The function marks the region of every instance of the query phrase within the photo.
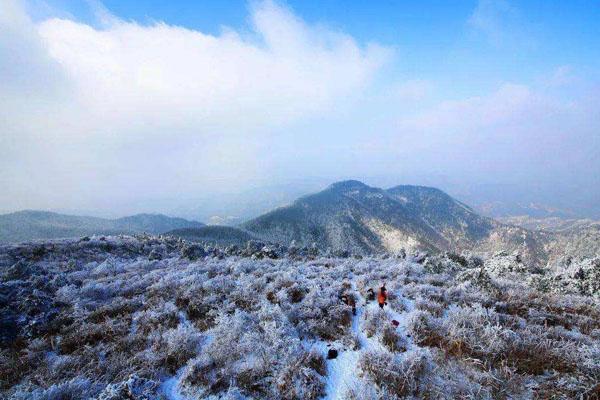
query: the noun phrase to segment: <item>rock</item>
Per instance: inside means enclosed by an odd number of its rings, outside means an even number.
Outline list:
[[[328,350],[327,359],[333,359],[337,358],[338,354],[338,351],[335,349],[330,349]]]

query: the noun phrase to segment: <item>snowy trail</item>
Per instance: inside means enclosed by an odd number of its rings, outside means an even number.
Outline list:
[[[351,331],[359,341],[359,350],[354,350],[337,341],[333,342],[318,341],[318,342],[305,343],[306,347],[316,349],[326,357],[328,349],[338,349],[338,356],[334,359],[326,361],[327,369],[326,384],[325,388],[326,394],[323,400],[345,400],[347,390],[352,387],[359,378],[358,362],[362,351],[374,350],[387,351],[376,336],[367,337],[361,325],[362,317],[366,309],[372,312],[379,312],[379,307],[376,301],[367,302],[353,286],[352,292],[357,300],[356,315],[352,316]],[[192,400],[180,393],[178,386],[185,367],[182,367],[176,374],[162,383],[160,390],[167,400]],[[406,313],[413,309],[412,301],[397,293],[408,309],[404,312],[397,312],[388,305],[384,309],[390,320],[399,320],[398,330],[404,330],[406,321]],[[180,317],[182,323],[187,323],[184,317]],[[407,338],[411,347],[413,346],[412,341]],[[213,338],[207,338],[208,342]]]
[[[162,382],[160,386],[160,392],[164,395],[167,400],[194,400],[192,398],[185,396],[180,392],[179,388],[179,384],[182,378],[186,365],[182,366],[176,373],[176,374]],[[186,317],[184,313],[179,313],[180,323],[185,325],[186,324],[192,324]],[[213,340],[213,336],[206,336],[204,339],[204,345],[209,344]]]
[[[357,366],[360,354],[360,350],[356,350],[348,349],[344,351],[342,348],[338,348],[339,353],[337,358],[327,361],[327,370],[326,393],[325,400],[336,400],[344,398],[344,393],[356,378],[358,373]],[[364,308],[358,308],[355,316],[353,316],[351,328],[352,332],[357,335],[361,348],[368,344],[368,339],[360,329],[360,319]]]
[[[160,389],[161,393],[165,396],[167,400],[190,400],[179,392],[178,385],[182,374],[185,367],[182,367],[175,375],[168,379],[163,382]]]
[[[327,342],[321,342],[317,345],[326,356],[328,348],[336,348],[339,352],[338,357],[332,360],[327,360],[326,396],[322,400],[343,400],[348,389],[352,387],[359,377],[358,363],[361,352],[371,350],[386,350],[376,337],[367,337],[362,328],[360,321],[365,310],[378,311],[379,307],[375,301],[367,302],[353,286],[353,293],[357,301],[357,308],[356,315],[352,318],[351,330],[356,336],[360,345],[359,350],[346,349],[336,342],[330,343],[331,347],[327,347]],[[399,329],[403,329],[405,321],[404,315],[393,310],[387,305],[385,309],[392,320],[393,319],[399,320],[400,324]]]

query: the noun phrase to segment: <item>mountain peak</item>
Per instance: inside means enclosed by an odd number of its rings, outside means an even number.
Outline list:
[[[457,248],[470,248],[489,237],[496,225],[493,220],[477,215],[468,207],[438,189],[429,187],[402,185],[386,190],[369,186],[357,180],[346,180],[331,184],[328,188],[320,192],[302,197],[292,204],[246,222],[242,227],[262,239],[287,244],[293,240],[304,245],[316,243],[322,247],[337,250],[349,250],[359,253],[395,252],[401,249],[424,249],[451,250]]]
[[[437,188],[428,186],[412,185],[397,185],[386,190],[391,193],[402,192],[409,192],[425,194],[436,195],[441,195],[445,197],[451,197],[447,193]]]
[[[342,181],[336,182],[329,186],[329,189],[334,190],[358,190],[363,189],[370,188],[369,186],[357,180],[346,180]]]

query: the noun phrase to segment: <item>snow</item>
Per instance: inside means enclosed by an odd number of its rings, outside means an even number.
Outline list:
[[[325,400],[335,400],[344,398],[344,394],[351,383],[355,380],[358,375],[357,365],[360,354],[360,350],[343,349],[338,348],[339,353],[337,358],[327,361],[327,369],[326,392]],[[367,344],[368,340],[359,328],[359,321],[363,310],[359,308],[352,321],[352,332],[358,335],[361,347]]]
[[[366,227],[381,240],[381,243],[388,252],[395,253],[402,249],[410,251],[418,249],[420,243],[412,237],[401,231],[393,227],[375,219],[365,219],[363,221]]]
[[[189,398],[184,396],[180,393],[178,388],[181,377],[185,368],[186,367],[182,367],[182,368],[178,370],[176,374],[170,378],[164,381],[161,385],[160,392],[165,396],[167,400],[190,400]]]
[[[361,299],[357,303],[356,315],[353,316],[351,327],[352,332],[358,340],[361,349],[355,350],[345,348],[338,343],[332,343],[320,342],[315,344],[315,347],[321,350],[325,356],[330,348],[335,348],[339,352],[337,358],[327,361],[326,395],[323,400],[342,400],[346,398],[346,393],[356,382],[360,376],[360,371],[358,367],[358,363],[361,353],[372,350],[386,351],[384,346],[379,342],[375,336],[368,338],[361,325],[362,316],[365,310],[380,312],[379,307],[376,301],[367,302],[354,288],[353,293],[357,299]],[[404,314],[394,311],[389,306],[385,306],[384,310],[390,317],[390,322],[394,319],[400,323],[398,329],[403,329],[405,321]]]
[[[83,387],[90,398],[132,385],[157,399],[184,400],[193,398],[344,399],[352,389],[353,398],[389,398],[397,387],[385,385],[394,376],[405,376],[408,397],[467,398],[475,392],[488,399],[500,389],[512,398],[527,398],[529,392],[552,385],[574,399],[597,384],[600,344],[596,322],[599,312],[596,298],[538,292],[531,287],[534,276],[526,270],[515,272],[516,261],[510,253],[478,261],[465,254],[466,263],[455,262],[446,255],[427,256],[345,258],[300,256],[258,260],[243,256],[209,256],[193,261],[178,256],[183,243],[146,236],[135,241],[108,237],[106,241],[65,242],[50,249],[41,259],[27,246],[0,249],[1,282],[8,301],[1,314],[27,338],[27,347],[17,357],[32,373],[13,376],[12,387],[0,394],[4,398],[55,398],[49,395],[60,389],[66,398],[79,398]],[[418,346],[423,328],[481,350],[478,361],[492,363],[514,346],[552,355],[559,362],[573,362],[574,373],[560,372],[559,381],[546,374],[515,373],[516,380],[509,382],[499,369],[481,371],[468,355],[437,359],[431,354],[448,349]],[[545,283],[560,284],[597,294],[598,262],[573,260],[561,281]],[[385,281],[388,286],[390,302],[382,312],[375,301],[366,303],[361,294]],[[56,315],[76,321],[47,338],[40,335]],[[343,292],[355,295],[357,310],[355,317],[338,298]],[[325,358],[330,347],[338,350],[338,358],[324,361],[305,350],[314,350]],[[14,370],[16,358],[0,357],[0,367]],[[149,260],[150,251],[167,248],[162,260]],[[42,376],[48,386],[18,384]],[[260,387],[256,390],[242,381],[249,372]],[[525,306],[528,312],[518,318],[507,312]],[[370,368],[374,362],[386,362],[392,369]],[[92,374],[99,377],[83,386],[79,381]],[[523,390],[520,382],[527,379],[532,389]],[[95,344],[96,334],[111,331]],[[545,326],[545,319],[560,322],[555,326]],[[142,351],[128,344],[140,342]],[[391,324],[392,319],[400,322],[395,329]],[[495,292],[511,294],[506,299]],[[399,337],[388,334],[393,328]],[[550,280],[554,275],[537,277]],[[219,381],[227,384],[210,387]],[[115,370],[121,378],[114,380]]]

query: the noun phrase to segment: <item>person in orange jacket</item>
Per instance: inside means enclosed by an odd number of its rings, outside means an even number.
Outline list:
[[[384,283],[380,289],[378,295],[378,303],[380,308],[383,309],[384,305],[388,304],[387,303],[387,290]]]

